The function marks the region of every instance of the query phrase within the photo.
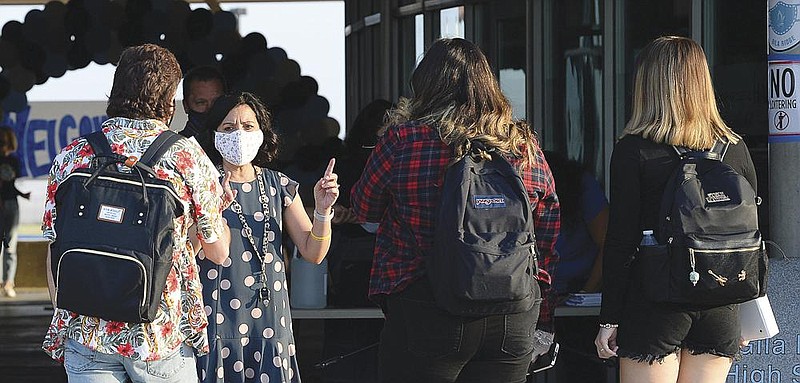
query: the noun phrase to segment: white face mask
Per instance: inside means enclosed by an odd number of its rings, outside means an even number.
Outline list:
[[[231,164],[239,166],[250,163],[258,153],[264,139],[263,132],[258,130],[248,132],[240,129],[229,133],[221,132],[215,132],[215,147],[226,161]]]

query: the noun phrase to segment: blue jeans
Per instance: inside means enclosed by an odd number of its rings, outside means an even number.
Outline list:
[[[381,382],[443,383],[448,382],[489,382],[522,383],[526,381],[526,374],[531,361],[534,344],[533,335],[537,323],[540,305],[538,301],[531,310],[521,313],[473,318],[454,316],[436,306],[426,279],[412,283],[402,292],[390,295],[386,302],[386,317],[381,335],[379,354],[379,373]]]
[[[2,282],[14,282],[17,266],[17,255],[16,251],[17,245],[17,231],[19,223],[19,206],[16,197],[14,199],[2,201],[3,205],[2,220],[0,224],[2,228],[3,241],[2,262],[3,269],[2,276]]]
[[[125,382],[142,383],[171,383],[199,382],[192,348],[185,344],[178,348],[171,354],[158,361],[136,361],[118,354],[106,354],[91,350],[77,341],[69,339],[66,342],[64,366],[70,383],[121,383]]]

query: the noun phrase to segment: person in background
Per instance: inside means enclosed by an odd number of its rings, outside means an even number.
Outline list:
[[[17,266],[17,231],[19,224],[19,208],[17,197],[20,196],[26,199],[30,199],[30,192],[22,193],[16,187],[15,182],[20,174],[20,166],[19,159],[13,155],[19,147],[15,132],[11,127],[3,126],[0,129],[0,195],[2,202],[0,209],[2,216],[0,224],[3,248],[2,253],[2,289],[0,293],[12,298],[16,297],[15,284],[15,277]]]
[[[194,140],[181,139],[169,148],[153,168],[158,177],[169,181],[187,208],[184,214],[174,218],[173,249],[173,265],[155,319],[149,323],[127,323],[86,316],[56,307],[42,347],[54,360],[63,361],[69,381],[73,383],[139,382],[198,382],[193,349],[200,354],[208,352],[207,319],[204,314],[200,280],[194,254],[189,245],[189,228],[194,225],[206,258],[221,264],[228,256],[230,234],[220,212],[233,200],[233,193],[218,181],[219,173]],[[159,135],[170,128],[166,125],[175,112],[175,95],[181,76],[180,67],[174,55],[166,49],[151,43],[127,48],[122,52],[115,72],[106,112],[109,117],[101,127],[114,153],[139,158]],[[42,228],[44,237],[52,242],[56,240],[56,220],[69,220],[74,218],[56,216],[56,193],[60,184],[76,169],[88,167],[94,156],[93,149],[86,139],[82,137],[71,142],[55,157],[49,175]],[[54,301],[55,287],[52,271],[49,247],[46,262],[50,296]]]
[[[379,352],[379,374],[382,382],[524,382],[531,360],[547,351],[552,341],[553,295],[546,290],[544,303],[535,302],[529,310],[518,313],[471,318],[454,316],[436,305],[425,271],[425,252],[432,248],[436,207],[441,198],[440,189],[446,167],[466,152],[471,139],[479,139],[500,152],[518,169],[528,193],[533,210],[536,243],[540,256],[538,281],[546,287],[557,259],[554,248],[559,229],[559,205],[552,176],[533,131],[525,122],[513,120],[511,105],[502,92],[485,56],[476,45],[463,39],[455,38],[435,41],[412,74],[411,81],[414,97],[400,100],[398,107],[391,114],[388,128],[378,140],[362,175],[351,191],[351,208],[357,222],[379,222],[369,294],[383,309],[386,317],[381,336]]]
[[[339,195],[337,176],[333,171],[335,160],[331,159],[323,175],[313,186],[313,222],[307,214],[298,191],[298,184],[284,174],[266,167],[278,153],[278,137],[271,129],[270,113],[257,97],[249,93],[221,96],[210,111],[206,124],[208,134],[213,137],[214,147],[208,151],[209,157],[228,174],[236,197],[230,207],[222,213],[233,233],[230,248],[230,257],[222,266],[210,261],[201,253],[199,261],[206,315],[209,320],[208,334],[212,340],[209,354],[198,358],[198,369],[202,382],[300,382],[290,311],[283,243],[285,230],[306,261],[317,264],[322,262],[330,246],[332,207]]]
[[[350,190],[359,178],[374,147],[378,138],[378,133],[385,125],[387,114],[395,105],[385,99],[376,99],[365,106],[356,117],[344,141],[344,150],[338,161],[340,169],[339,178],[343,193],[336,206],[337,216],[333,221],[334,239],[329,257],[330,277],[333,285],[330,292],[332,303],[337,306],[370,306],[367,296],[369,273],[375,240],[376,223],[358,223],[350,210]]]
[[[725,382],[732,361],[740,352],[740,327],[737,304],[712,307],[695,307],[679,304],[662,304],[649,301],[643,294],[643,287],[648,281],[642,279],[631,261],[642,238],[642,230],[658,228],[660,202],[668,180],[678,165],[679,156],[674,146],[686,147],[691,150],[709,150],[718,139],[731,143],[723,160],[748,180],[755,190],[757,185],[754,166],[745,143],[722,119],[719,113],[704,50],[694,41],[686,37],[664,36],[651,41],[639,55],[633,90],[631,117],[612,153],[610,168],[610,213],[604,253],[602,300],[599,331],[594,341],[599,358],[619,357],[621,382]]]
[[[558,152],[543,151],[554,176],[560,206],[561,228],[555,248],[559,256],[557,274],[552,283],[560,302],[569,297],[569,293],[595,293],[600,291],[602,279],[602,252],[608,221],[608,203],[602,188],[593,175],[589,173],[582,164]],[[597,332],[597,317],[569,316],[560,318],[555,325],[556,338],[561,347],[555,372],[558,382],[581,382],[586,383],[599,382],[605,379],[607,367],[594,356],[594,346],[591,339]],[[582,368],[570,368],[579,364]]]
[[[599,293],[602,281],[602,253],[608,222],[608,203],[601,186],[594,177],[577,161],[568,159],[561,153],[550,151],[544,151],[545,157],[553,173],[561,209],[561,228],[555,248],[559,255],[558,277],[553,279],[553,287],[558,295],[578,292]]]
[[[204,151],[213,146],[213,141],[209,141],[209,136],[205,129],[205,122],[208,112],[217,98],[227,92],[226,83],[222,73],[216,68],[212,66],[198,66],[188,71],[183,81],[183,106],[188,118],[187,122],[183,130],[178,133],[186,137],[194,137],[201,145]]]

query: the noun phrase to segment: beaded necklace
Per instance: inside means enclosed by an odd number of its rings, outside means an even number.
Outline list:
[[[259,198],[264,214],[264,229],[262,245],[260,253],[253,236],[253,232],[247,222],[243,212],[242,206],[234,198],[230,207],[232,211],[236,213],[242,225],[242,232],[249,242],[260,261],[261,267],[261,271],[255,275],[259,284],[259,297],[266,307],[271,297],[271,291],[267,282],[266,261],[266,255],[268,251],[269,242],[267,233],[269,232],[271,215],[269,209],[269,202],[266,192],[266,187],[262,175],[262,169],[253,165],[256,175]]]

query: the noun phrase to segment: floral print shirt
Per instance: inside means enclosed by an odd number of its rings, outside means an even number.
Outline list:
[[[189,227],[196,223],[199,238],[208,244],[221,238],[224,228],[220,208],[222,191],[218,172],[195,140],[182,139],[172,146],[153,167],[158,178],[170,181],[184,205],[186,213],[175,219],[173,267],[169,275],[156,318],[150,323],[126,323],[79,315],[62,309],[56,309],[43,343],[43,348],[52,358],[63,362],[65,342],[67,338],[77,341],[91,349],[108,354],[118,354],[135,360],[154,361],[168,355],[185,341],[201,355],[208,352],[207,321],[202,302],[201,285],[197,266],[188,237]],[[85,139],[79,138],[65,147],[55,158],[49,175],[42,229],[45,238],[53,242],[58,234],[54,231],[56,217],[55,196],[59,185],[73,170],[88,167],[94,152]],[[113,151],[122,155],[139,157],[161,132],[168,130],[166,125],[156,120],[134,120],[116,117],[108,120],[101,126]]]

